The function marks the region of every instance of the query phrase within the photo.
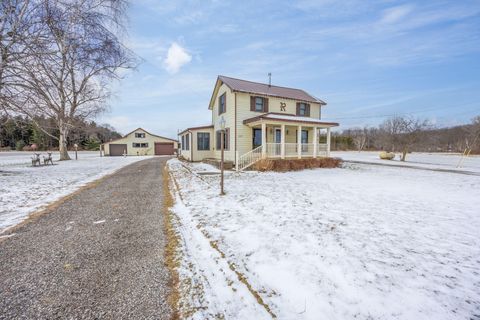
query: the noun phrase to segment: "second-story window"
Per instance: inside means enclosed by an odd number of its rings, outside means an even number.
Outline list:
[[[135,138],[145,138],[145,133],[137,133],[139,132],[135,133]]]
[[[264,99],[261,97],[255,97],[255,111],[259,112],[263,112],[264,108]]]
[[[261,97],[255,96],[251,96],[250,99],[250,111],[259,112],[268,112],[268,98]]]
[[[223,93],[219,98],[218,113],[219,115],[226,112],[226,93]]]
[[[304,103],[297,103],[297,116],[304,116],[309,117],[310,115],[310,104]]]

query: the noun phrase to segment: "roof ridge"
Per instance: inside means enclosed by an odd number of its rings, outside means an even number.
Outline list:
[[[296,90],[301,91],[306,94],[312,97],[318,99],[304,90],[303,89],[290,87],[274,85],[270,85],[266,83],[259,82],[248,80],[226,76],[222,75],[218,75],[218,77],[222,77],[231,79],[236,80],[258,84],[264,85],[266,86],[275,87],[279,88]]]

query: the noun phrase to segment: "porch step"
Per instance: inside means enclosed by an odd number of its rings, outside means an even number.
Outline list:
[[[216,168],[220,169],[221,165],[221,161],[220,159],[212,158],[208,158],[203,160],[202,162],[209,164],[216,167]],[[224,160],[224,168],[225,170],[229,170],[233,169],[234,164],[233,161]]]

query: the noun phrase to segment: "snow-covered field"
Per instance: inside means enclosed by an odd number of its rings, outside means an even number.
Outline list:
[[[173,159],[168,162],[174,180],[176,203],[173,210],[179,220],[183,256],[180,272],[183,293],[188,295],[183,308],[185,313],[196,319],[214,318],[239,319],[271,319],[274,314],[279,319],[480,319],[480,177],[461,174],[351,163],[340,169],[319,169],[285,173],[231,173],[226,176],[226,196],[218,196],[219,175],[196,175],[194,166]]]
[[[10,227],[22,221],[31,213],[66,195],[70,194],[82,186],[113,172],[131,163],[148,158],[149,157],[100,157],[98,152],[79,152],[77,160],[58,162],[59,157],[58,153],[53,153],[54,166],[31,167],[31,152],[0,152],[0,234]],[[72,151],[69,156],[75,157]]]
[[[480,156],[476,155],[462,158],[462,155],[457,153],[414,153],[408,154],[405,162],[400,162],[400,156],[399,152],[394,160],[383,160],[379,158],[380,151],[371,152],[369,151],[364,151],[360,152],[356,151],[336,151],[331,152],[331,156],[341,158],[345,160],[368,162],[395,166],[411,166],[423,168],[460,171],[468,171],[480,173]]]

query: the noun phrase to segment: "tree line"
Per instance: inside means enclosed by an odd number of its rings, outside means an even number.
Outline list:
[[[468,124],[445,128],[436,128],[428,120],[404,116],[394,116],[386,120],[377,127],[371,127],[369,126],[352,128],[333,133],[331,142],[333,150],[382,150],[402,153],[402,160],[405,160],[408,153],[413,151],[424,152],[461,152],[480,153],[480,116],[476,117]]]
[[[126,0],[1,0],[0,5],[0,109],[3,119],[14,119],[20,117],[45,136],[49,137],[51,145],[58,145],[61,161],[70,159],[67,150],[68,141],[76,132],[78,123],[87,123],[106,110],[112,81],[121,79],[122,70],[134,68],[137,60],[134,54],[122,44],[120,35],[124,33],[124,26],[127,4]]]
[[[12,118],[5,116],[0,117],[1,126],[0,127],[0,150],[6,151],[13,150],[23,151],[42,150],[59,150],[59,140],[51,138],[58,135],[58,129],[55,123],[55,119],[50,118],[38,117],[31,121],[28,117],[17,116]],[[74,127],[70,130],[66,139],[70,149],[75,143],[80,150],[99,150],[100,144],[121,137],[120,133],[116,132],[114,128],[107,124],[99,125],[93,121],[87,121],[78,119]],[[41,128],[36,124],[41,124]],[[46,135],[45,131],[49,132]]]

